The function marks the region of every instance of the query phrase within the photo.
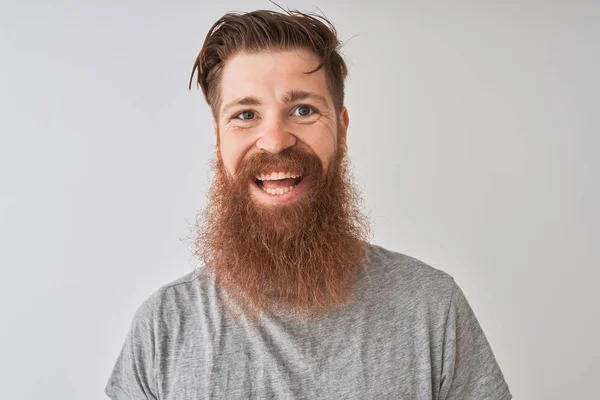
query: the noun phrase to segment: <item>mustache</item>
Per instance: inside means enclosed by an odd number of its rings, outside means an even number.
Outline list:
[[[292,172],[304,176],[320,177],[322,173],[323,169],[321,161],[317,155],[292,147],[284,150],[278,153],[270,153],[265,151],[254,154],[246,159],[241,161],[238,167],[237,178],[243,180],[252,179],[263,173],[272,172]]]

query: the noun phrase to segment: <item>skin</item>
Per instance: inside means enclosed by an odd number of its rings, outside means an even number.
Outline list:
[[[226,61],[221,80],[221,100],[217,119],[212,121],[222,160],[227,173],[234,177],[240,162],[258,152],[266,151],[274,154],[294,146],[301,150],[318,155],[325,173],[340,141],[345,145],[349,119],[346,107],[336,116],[333,100],[329,91],[323,68],[311,74],[305,74],[317,67],[319,62],[317,55],[305,49],[296,50],[236,54]],[[263,195],[254,186],[252,193],[256,201],[273,204],[275,196]]]
[[[368,226],[361,213],[355,190],[347,173],[346,152],[346,135],[348,124],[348,111],[344,108],[337,114],[322,70],[309,74],[318,64],[318,56],[304,50],[236,54],[226,61],[221,81],[220,94],[221,100],[213,121],[219,156],[214,164],[215,179],[211,185],[210,199],[198,229],[197,253],[207,266],[206,271],[225,278],[217,281],[232,309],[259,319],[262,312],[295,312],[296,317],[319,318],[332,307],[342,304],[350,295],[355,275],[360,269],[364,249],[361,241],[367,237]],[[263,190],[256,181],[257,175],[270,172],[302,173],[302,180],[289,193],[273,195]],[[286,181],[265,183],[261,185],[290,184]],[[270,167],[284,170],[268,171]]]

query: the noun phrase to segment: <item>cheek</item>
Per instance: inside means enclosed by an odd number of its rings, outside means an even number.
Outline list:
[[[321,160],[323,167],[323,172],[326,173],[329,169],[329,167],[333,158],[334,154],[333,148],[331,148],[331,150],[326,153],[321,154],[317,154]]]
[[[231,175],[233,171],[234,164],[236,164],[232,161],[234,160],[234,156],[232,153],[231,149],[221,141],[221,142],[218,149],[220,156],[221,160],[226,171]]]
[[[314,132],[304,136],[303,140],[301,139],[310,149],[313,153],[317,155],[321,161],[324,169],[326,171],[332,158],[334,155],[337,143],[336,137],[332,134],[330,130],[324,130],[326,131]]]
[[[231,133],[225,135],[220,138],[219,150],[223,164],[228,173],[233,176],[235,173],[241,161],[252,146],[252,141],[247,138],[246,139],[242,136]]]

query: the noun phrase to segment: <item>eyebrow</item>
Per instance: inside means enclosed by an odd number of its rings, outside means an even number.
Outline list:
[[[320,94],[303,90],[291,90],[282,97],[282,101],[287,104],[302,100],[312,99],[320,103],[324,108],[328,110],[329,108],[326,98]],[[251,96],[245,96],[247,97],[240,98],[233,101],[224,106],[221,113],[223,114],[229,109],[235,106],[241,105],[250,106],[256,106],[261,105],[260,101],[257,97]]]

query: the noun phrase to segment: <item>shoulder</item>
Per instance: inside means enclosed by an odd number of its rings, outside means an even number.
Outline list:
[[[158,393],[160,362],[164,349],[164,340],[165,326],[169,326],[172,321],[178,322],[182,313],[174,311],[173,305],[193,292],[193,283],[196,279],[196,273],[193,272],[164,285],[156,290],[139,305],[131,322],[127,336],[110,378],[105,388],[105,393],[112,398],[136,398],[158,398]],[[185,307],[188,303],[180,302]]]
[[[417,258],[396,251],[390,250],[375,244],[368,244],[365,254],[365,264],[370,270],[377,269],[388,277],[396,277],[410,284],[429,284],[445,286],[451,286],[455,283],[452,276],[443,270],[433,267],[427,263]]]
[[[365,265],[367,273],[377,280],[376,285],[381,288],[387,288],[391,292],[415,299],[427,300],[429,302],[448,305],[457,286],[453,277],[443,270],[436,268],[417,258],[373,244],[368,244],[365,256]]]
[[[197,269],[161,286],[157,292],[162,294],[163,297],[166,296],[168,297],[173,295],[178,294],[194,291],[198,286],[198,282],[201,278],[201,269]]]
[[[202,273],[206,270],[199,268],[187,274],[160,287],[156,293],[157,299],[157,310],[167,309],[167,312],[176,308],[180,309],[185,308],[197,302],[203,291],[207,291],[207,276]]]
[[[157,314],[173,311],[174,307],[180,308],[193,301],[198,295],[200,288],[198,281],[201,275],[199,271],[196,270],[163,285],[156,290],[144,300],[135,313],[133,325],[151,325]]]

